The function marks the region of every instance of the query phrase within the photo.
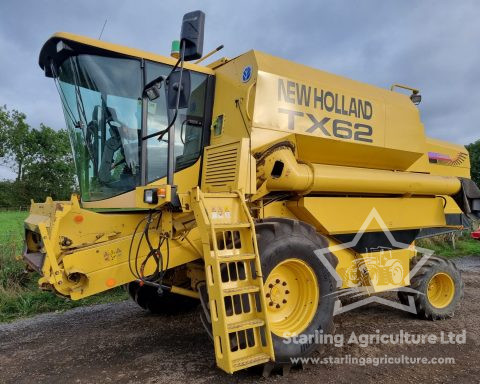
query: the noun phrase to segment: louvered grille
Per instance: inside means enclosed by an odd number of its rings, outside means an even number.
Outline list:
[[[220,146],[207,148],[205,152],[204,172],[202,185],[203,190],[214,191],[222,190],[227,191],[233,189],[237,179],[239,152],[239,146],[234,144]]]

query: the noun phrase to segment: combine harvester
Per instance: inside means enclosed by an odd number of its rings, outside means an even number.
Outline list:
[[[138,305],[153,312],[173,312],[202,304],[201,319],[212,338],[218,367],[230,373],[255,365],[289,364],[291,358],[311,355],[317,345],[284,343],[287,335],[314,335],[317,331],[332,332],[336,289],[349,288],[352,279],[372,293],[407,285],[416,289],[398,293],[403,304],[412,296],[419,318],[442,319],[452,316],[464,292],[460,274],[449,260],[433,256],[410,281],[408,273],[417,261],[413,245],[420,232],[464,227],[466,216],[480,216],[480,191],[470,179],[469,155],[464,147],[426,137],[418,109],[421,96],[417,89],[396,85],[389,91],[328,73],[253,50],[231,59],[224,58],[202,67],[202,52],[205,15],[199,11],[184,15],[180,41],[174,43],[171,58],[66,33],[56,33],[44,44],[38,61],[46,76],[55,79],[69,131],[81,193],[70,200],[33,203],[26,224],[25,262],[40,273],[39,287],[77,300],[123,285]],[[387,228],[374,220],[367,224],[362,238],[352,241],[371,212],[376,212]],[[382,285],[378,276],[390,272],[396,284]],[[332,253],[328,249],[346,242],[349,247]],[[345,278],[338,288],[333,269]],[[386,229],[395,237],[395,245],[388,240]],[[324,249],[323,259],[313,251]]]

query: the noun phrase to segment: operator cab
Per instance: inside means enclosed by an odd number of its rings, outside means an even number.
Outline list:
[[[42,48],[39,63],[46,75],[54,79],[60,96],[72,147],[83,202],[87,202],[107,199],[131,191],[137,187],[151,183],[167,176],[169,132],[174,132],[173,148],[176,172],[189,167],[199,161],[204,146],[208,143],[212,101],[213,76],[210,69],[187,63],[184,73],[188,72],[189,87],[185,106],[181,104],[175,117],[175,110],[168,102],[168,84],[161,86],[155,100],[150,100],[144,92],[145,87],[156,79],[167,79],[174,69],[176,60],[95,40],[60,32],[51,37]],[[173,129],[161,135],[153,135],[164,130],[173,122]]]

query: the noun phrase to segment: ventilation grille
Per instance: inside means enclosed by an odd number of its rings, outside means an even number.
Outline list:
[[[238,169],[239,148],[238,143],[230,144],[206,148],[205,153],[204,171],[202,187],[205,190],[212,191],[229,191],[234,189],[236,184]]]

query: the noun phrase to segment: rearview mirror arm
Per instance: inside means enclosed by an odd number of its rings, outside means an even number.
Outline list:
[[[180,65],[179,86],[177,93],[176,106],[174,115],[170,124],[168,128],[169,135],[168,139],[167,170],[167,183],[172,187],[172,191],[174,191],[174,181],[175,159],[174,153],[175,137],[174,131],[175,129],[174,125],[178,115],[179,104],[180,100],[181,91],[180,87],[182,83],[182,78],[184,66],[185,42],[186,41],[182,40],[181,45]]]

